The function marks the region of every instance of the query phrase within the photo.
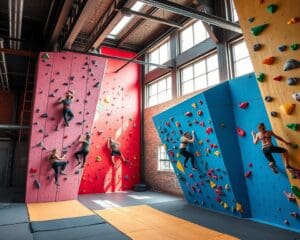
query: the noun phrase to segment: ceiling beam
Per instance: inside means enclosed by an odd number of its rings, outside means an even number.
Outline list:
[[[37,57],[38,53],[36,52],[29,51],[25,50],[20,50],[5,48],[0,48],[0,52],[2,52],[13,55],[24,56],[33,57]]]
[[[118,47],[122,45],[126,40],[129,36],[131,34],[143,23],[147,20],[142,18],[138,20],[134,25],[130,27],[124,35],[120,38],[118,43],[117,46]],[[153,7],[152,7],[146,11],[146,15],[147,14],[149,15],[154,13],[158,11],[160,9]]]
[[[242,31],[239,25],[235,23],[228,21],[223,18],[219,17],[196,10],[192,8],[187,7],[177,4],[176,3],[164,0],[159,1],[151,0],[140,0],[140,1],[158,8],[164,9],[171,12],[188,17],[200,20],[209,24],[211,24],[215,26],[235,32],[242,33]]]
[[[167,25],[173,27],[180,28],[184,27],[182,25],[177,23],[173,21],[168,20],[161,18],[146,14],[140,12],[134,11],[128,8],[123,7],[122,9],[118,10],[119,11],[125,15],[133,15],[138,17],[141,18],[156,22],[162,24]]]
[[[72,8],[71,11],[75,10],[76,13],[74,17],[71,13],[68,18],[67,21],[68,25],[67,23],[68,28],[64,37],[63,43],[62,44],[63,48],[65,48],[70,49],[77,36],[81,30],[84,25],[86,24],[86,20],[90,17],[91,12],[93,12],[96,6],[97,2],[97,0],[83,0],[81,4],[76,7],[78,8]]]

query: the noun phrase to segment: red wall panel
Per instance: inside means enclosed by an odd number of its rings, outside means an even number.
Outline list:
[[[76,199],[82,172],[76,173],[79,168],[75,166],[77,162],[74,157],[74,152],[80,148],[78,141],[78,137],[85,132],[91,131],[97,103],[99,95],[99,88],[94,86],[98,82],[102,82],[102,80],[106,65],[106,60],[102,58],[68,52],[56,53],[48,53],[50,59],[43,59],[43,53],[40,54],[37,69],[37,75],[34,98],[32,126],[28,162],[26,194],[26,202],[39,202],[58,201]],[[59,151],[66,150],[66,159],[70,161],[66,169],[68,176],[59,176],[60,180],[60,186],[54,185],[54,172],[48,159],[52,149],[58,147]],[[71,107],[75,117],[70,123],[69,127],[64,126],[62,115],[62,104],[57,104],[58,99],[65,96],[65,93],[69,90],[75,91],[75,97]],[[45,118],[40,117],[43,113],[47,113],[49,117]],[[39,189],[35,184],[35,180],[42,185]],[[44,146],[38,146],[40,142]]]
[[[107,65],[106,72],[101,87],[100,96],[95,116],[91,150],[87,160],[87,166],[85,167],[79,191],[79,193],[101,193],[118,191],[131,189],[134,184],[140,182],[140,123],[141,119],[140,110],[140,69],[139,64],[131,63],[119,72],[115,74],[115,70],[127,62],[109,59]],[[106,145],[109,135],[121,143],[120,150],[129,162],[125,164],[118,160],[114,169],[110,159],[110,152]],[[135,55],[129,52],[108,48],[102,48],[102,53],[108,55],[130,58]]]

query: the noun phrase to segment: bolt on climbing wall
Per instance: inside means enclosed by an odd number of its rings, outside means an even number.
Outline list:
[[[255,75],[251,74],[221,84],[175,106],[157,115],[153,119],[162,142],[164,144],[186,198],[191,203],[198,204],[203,207],[242,217],[249,217],[272,224],[277,224],[295,231],[300,228],[299,213],[296,202],[286,196],[290,192],[290,185],[282,162],[279,156],[275,158],[280,172],[276,174],[269,168],[267,160],[261,150],[260,144],[254,145],[252,140],[251,131],[256,129],[258,122],[264,122],[268,128],[270,125],[256,81]],[[184,167],[184,158],[179,152],[180,138],[185,131],[190,131],[195,130],[195,142],[187,148],[195,157],[198,170],[193,170],[190,162]]]
[[[265,0],[255,0],[250,3],[246,0],[234,0],[239,18],[240,24],[242,28],[256,74],[260,90],[263,97],[273,131],[294,144],[288,149],[290,154],[290,164],[293,168],[300,169],[300,150],[298,146],[300,143],[300,111],[299,107],[300,95],[300,61],[299,54],[300,34],[299,30],[300,24],[300,14],[299,1],[295,0],[284,1],[284,0],[271,1]],[[300,206],[300,184],[299,179],[294,178],[289,173],[289,178],[291,183],[293,192],[297,195],[298,206]]]
[[[26,202],[44,202],[68,200],[77,198],[82,171],[75,160],[74,153],[80,149],[79,137],[87,132],[91,131],[96,107],[106,63],[105,59],[98,57],[68,52],[45,52],[40,53],[37,66],[36,83],[34,93],[33,111],[29,149],[26,191]],[[58,148],[59,153],[64,154],[68,163],[66,167],[66,175],[59,175],[59,185],[55,185],[54,174],[49,157],[53,148]],[[68,91],[73,92],[74,97],[71,104],[71,109],[75,117],[70,121],[68,126],[64,123],[62,111],[63,106],[58,102],[61,97],[65,97]]]
[[[109,59],[107,63],[107,68],[102,82],[100,96],[98,101],[94,124],[91,149],[83,175],[79,191],[80,194],[93,193],[102,193],[119,191],[132,189],[133,185],[140,182],[140,123],[141,119],[140,110],[140,66],[135,63],[131,63],[119,72],[114,72],[126,62],[122,61]],[[113,166],[110,155],[111,151],[107,147],[107,142],[109,137],[111,137],[120,143],[120,150],[126,160],[124,163],[121,158],[116,156],[115,160],[116,164]],[[102,54],[131,58],[135,56],[135,53],[109,48],[101,48]]]

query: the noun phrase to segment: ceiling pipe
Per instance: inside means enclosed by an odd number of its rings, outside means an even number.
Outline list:
[[[9,0],[9,37],[12,39],[19,39],[21,38],[22,30],[23,9],[24,5],[24,0]],[[20,49],[20,42],[15,42],[17,41],[10,40],[9,44],[10,46],[10,48],[19,49]]]
[[[24,0],[17,0],[20,2],[18,11],[18,15],[17,36],[16,38],[21,39],[22,32],[22,28],[23,12],[24,4]],[[21,42],[15,42],[17,46],[17,49],[20,49],[20,46]]]
[[[0,72],[1,86],[3,90],[8,91],[9,89],[9,85],[7,72],[6,61],[5,55],[3,51],[1,51],[0,56]],[[4,39],[2,38],[0,38],[0,48],[3,48],[4,46]]]

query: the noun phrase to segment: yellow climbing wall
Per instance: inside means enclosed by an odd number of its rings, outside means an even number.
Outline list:
[[[291,160],[290,165],[300,169],[300,131],[294,131],[286,127],[287,124],[294,123],[300,124],[300,102],[292,98],[292,94],[300,91],[300,68],[288,71],[283,71],[283,66],[288,59],[295,59],[300,61],[300,46],[298,50],[291,50],[289,46],[295,43],[300,44],[300,22],[293,24],[287,24],[291,18],[300,18],[300,9],[299,0],[276,0],[272,1],[264,0],[234,0],[240,22],[256,74],[265,73],[266,77],[264,81],[259,83],[260,90],[263,97],[270,96],[275,99],[270,102],[265,101],[265,105],[274,132],[291,142],[299,145],[298,149],[289,148],[290,156]],[[280,108],[280,105],[287,103],[297,104],[294,112],[290,115],[285,114]],[[258,36],[251,35],[250,29],[261,24],[269,24],[267,28]],[[288,77],[298,77],[298,85],[289,86],[287,83]],[[262,64],[263,60],[270,57],[275,57],[274,63],[270,65]],[[267,7],[272,4],[277,5],[277,11],[271,14],[267,11]],[[300,187],[300,181],[293,179],[289,176],[291,184]],[[253,51],[253,45],[258,43],[262,44],[260,51]],[[287,50],[282,52],[277,49],[281,45],[287,45]],[[278,113],[278,117],[273,117],[269,114],[273,111]],[[277,81],[272,78],[282,76],[281,81]],[[248,19],[255,18],[252,24]],[[298,206],[300,206],[300,202],[298,198]],[[282,147],[282,143],[278,142]]]

